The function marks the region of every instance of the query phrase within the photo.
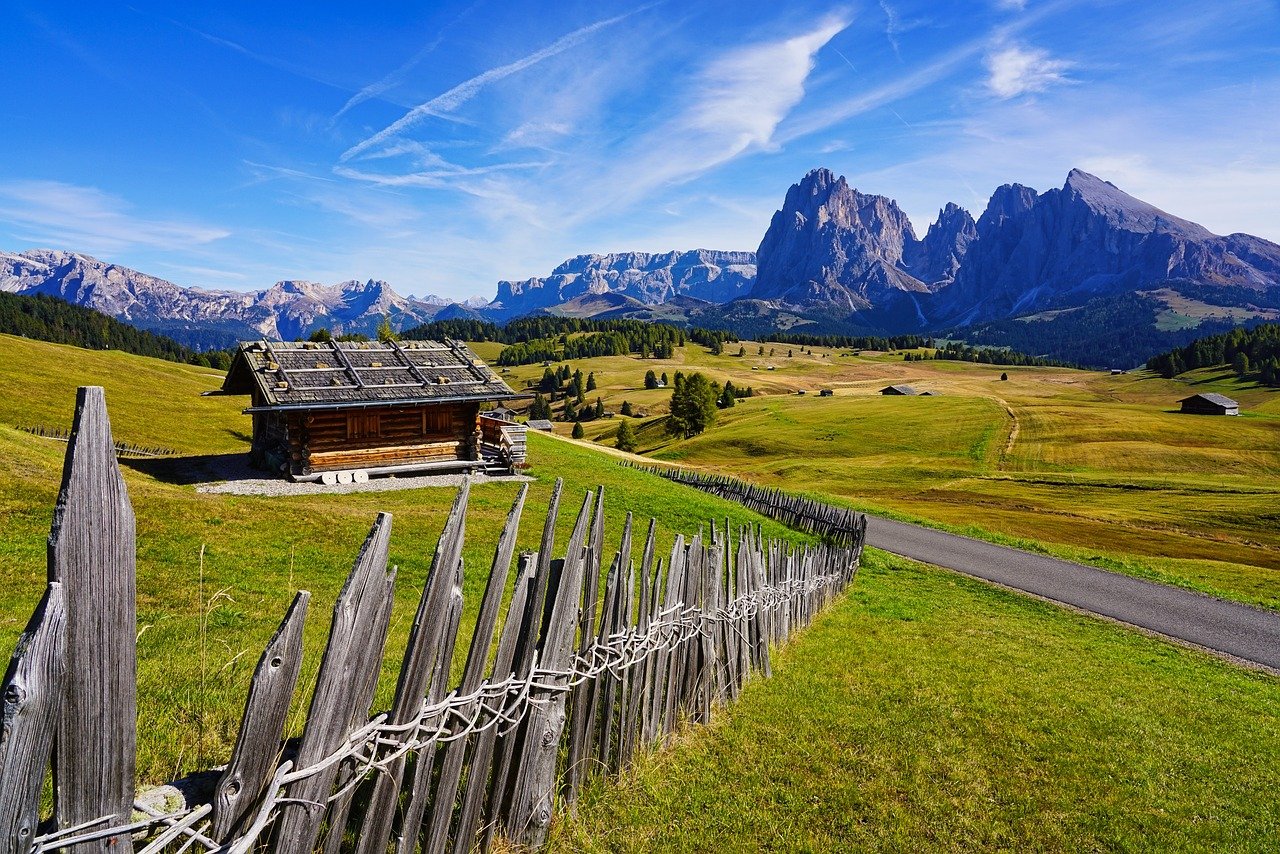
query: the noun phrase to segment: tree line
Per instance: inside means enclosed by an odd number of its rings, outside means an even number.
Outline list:
[[[62,299],[46,295],[21,295],[0,293],[0,332],[33,339],[97,350],[111,349],[144,356],[226,370],[230,364],[230,353],[221,350],[199,353],[168,337],[136,328],[88,307],[74,305]]]
[[[1280,388],[1280,324],[1271,323],[1248,328],[1238,327],[1224,333],[1201,338],[1186,345],[1158,355],[1148,360],[1147,367],[1168,378],[1199,368],[1229,365],[1240,378],[1253,376],[1263,385]]]
[[[1071,367],[1077,367],[1067,361],[1038,356],[1031,356],[1017,351],[1001,348],[970,346],[961,342],[950,341],[932,351],[904,353],[904,361],[949,360],[1004,366]]]

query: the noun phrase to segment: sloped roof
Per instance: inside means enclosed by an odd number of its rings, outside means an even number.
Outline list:
[[[1219,393],[1206,392],[1190,396],[1179,401],[1181,403],[1189,400],[1200,399],[1225,407],[1239,407],[1238,402]]]
[[[527,426],[532,429],[548,432],[554,432],[554,426],[551,421],[544,419],[532,419],[527,421]]]
[[[447,339],[442,343],[433,341],[373,342],[242,342],[222,387],[225,394],[254,394],[255,409],[345,408],[375,405],[498,400],[520,397],[464,344]]]
[[[892,391],[902,395],[916,395],[917,393],[913,387],[903,384],[897,384],[888,386],[881,390],[882,394],[886,392]]]

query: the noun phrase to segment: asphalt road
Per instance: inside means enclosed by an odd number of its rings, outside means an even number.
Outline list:
[[[1280,614],[1125,575],[918,526],[868,515],[867,545],[1025,592],[1280,671]]]

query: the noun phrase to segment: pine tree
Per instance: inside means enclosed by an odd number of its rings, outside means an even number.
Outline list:
[[[605,409],[602,400],[598,396],[594,409],[594,417],[598,419],[604,417]]]
[[[579,422],[575,422],[572,432],[572,438],[577,439],[583,439],[585,434],[582,424]]]
[[[570,399],[566,399],[563,410],[563,419],[567,421],[577,421],[576,406],[574,401],[571,397]]]
[[[621,405],[620,410],[620,414],[623,416],[632,417],[634,414],[632,407],[629,401],[624,400]]]
[[[332,340],[332,336],[329,330],[323,326],[313,331],[309,337],[308,340],[312,342],[322,343],[326,343]]]
[[[597,384],[594,376],[594,372],[590,372],[587,378],[586,385],[586,391],[591,391],[597,389]]]
[[[634,452],[636,448],[636,441],[634,432],[629,421],[624,420],[620,423],[615,440],[615,447],[620,450],[628,452]]]
[[[668,376],[666,372],[663,372],[661,376],[661,385],[669,388],[670,384],[668,380]]]
[[[717,390],[714,384],[699,372],[686,376],[677,371],[670,407],[671,414],[667,424],[669,434],[689,438],[703,432],[714,422],[716,414]]]
[[[738,355],[740,357],[745,357],[746,353],[745,346],[740,344]]]
[[[556,376],[549,367],[545,369],[538,386],[539,390],[545,392],[553,392],[560,386]]]
[[[646,372],[644,379],[644,387],[647,389],[654,389],[658,388],[658,379],[653,369]]]
[[[377,329],[377,337],[380,342],[387,343],[397,339],[397,336],[390,323],[389,317],[384,315],[381,320]]]

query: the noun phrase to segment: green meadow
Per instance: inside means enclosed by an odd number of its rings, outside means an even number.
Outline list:
[[[795,491],[820,494],[855,507],[1030,548],[1274,609],[1280,605],[1280,391],[1238,380],[1226,370],[1201,370],[1170,381],[1144,371],[1121,375],[1053,368],[1019,368],[944,361],[905,362],[902,355],[791,347],[745,343],[742,358],[731,343],[719,357],[698,346],[679,348],[671,361],[616,357],[580,361],[573,366],[596,374],[597,394],[614,413],[625,399],[647,416],[633,419],[641,454],[653,459],[732,474]],[[643,390],[643,375],[649,368],[661,373],[696,370],[763,394],[721,412],[713,429],[689,440],[671,439],[664,431],[669,390]],[[1236,418],[1181,415],[1177,400],[1200,391],[1219,391],[1241,401],[1243,414]],[[584,424],[587,440],[612,445],[620,415]],[[878,389],[901,382],[936,396],[884,397]],[[526,366],[507,375],[518,386],[541,375],[542,366]]]
[[[574,815],[561,815],[552,831],[556,851],[931,849],[1273,849],[1280,838],[1280,681],[1110,624],[871,550],[853,587],[777,656],[774,679],[758,680],[708,727],[684,731],[669,748],[646,755],[622,780],[594,782]],[[991,367],[903,362],[888,356],[776,358],[776,371],[751,371],[745,360],[685,347],[666,368],[695,367],[776,393],[735,406],[709,434],[681,443],[658,436],[665,393],[634,391],[649,363],[623,358],[592,360],[611,409],[627,399],[650,410],[637,424],[649,453],[865,505],[1134,565],[1132,571],[1184,574],[1186,584],[1220,585],[1263,601],[1276,544],[1261,520],[1276,444],[1251,451],[1254,468],[1207,477],[1204,469],[1228,434],[1184,437],[1200,472],[1150,440],[1139,443],[1160,461],[1141,490],[1113,489],[1139,457],[1102,453],[1131,410],[1150,428],[1174,417],[1155,399],[1181,388],[1141,377],[1104,378],[1120,398],[1115,407],[1091,404],[1101,380],[1079,372],[1011,370],[1007,384],[991,379]],[[138,519],[140,776],[153,783],[226,761],[255,660],[297,588],[312,590],[303,685],[314,676],[337,592],[377,511],[393,512],[392,561],[400,567],[391,633],[375,707],[388,704],[408,627],[453,491],[439,489],[271,498],[200,494],[166,465],[130,463],[123,470]],[[205,369],[0,336],[0,358],[9,365],[0,399],[0,547],[6,582],[0,594],[0,636],[10,649],[45,584],[45,544],[66,445],[13,429],[13,425],[70,426],[76,385],[103,385],[117,440],[174,448],[183,467],[212,467],[247,450],[244,398],[205,396],[222,378]],[[563,476],[567,489],[558,528],[562,544],[586,490],[604,485],[609,543],[617,543],[625,513],[658,518],[663,547],[713,518],[762,524],[769,535],[805,540],[736,506],[625,467],[589,447],[535,435],[530,440],[533,482],[520,545],[535,548],[553,479]],[[468,517],[464,627],[473,619],[499,530],[517,485],[474,486]],[[1189,544],[1256,540],[1258,557],[1156,559],[1165,530]],[[1249,418],[1219,419],[1260,445],[1275,435],[1274,399],[1260,394]],[[1071,507],[1073,469],[1090,466],[1089,489],[1114,502],[1112,522],[1095,507]],[[887,400],[872,393],[889,379],[949,388],[941,397]],[[1068,437],[1055,434],[1074,399],[1106,413]],[[1088,548],[1071,531],[1073,518],[1133,536]],[[1216,511],[1178,520],[1179,510],[1157,506],[1167,496]],[[615,418],[589,425],[590,436],[606,440]],[[995,394],[1018,414],[1019,434],[1009,446],[1010,416]],[[542,373],[539,366],[512,370],[512,385]],[[289,728],[299,731],[307,697],[297,699]],[[1045,389],[1053,381],[1066,385],[1058,402]],[[835,398],[813,398],[819,386],[837,388]],[[1089,448],[1080,440],[1089,430],[1104,438]],[[805,383],[812,395],[786,394]]]

